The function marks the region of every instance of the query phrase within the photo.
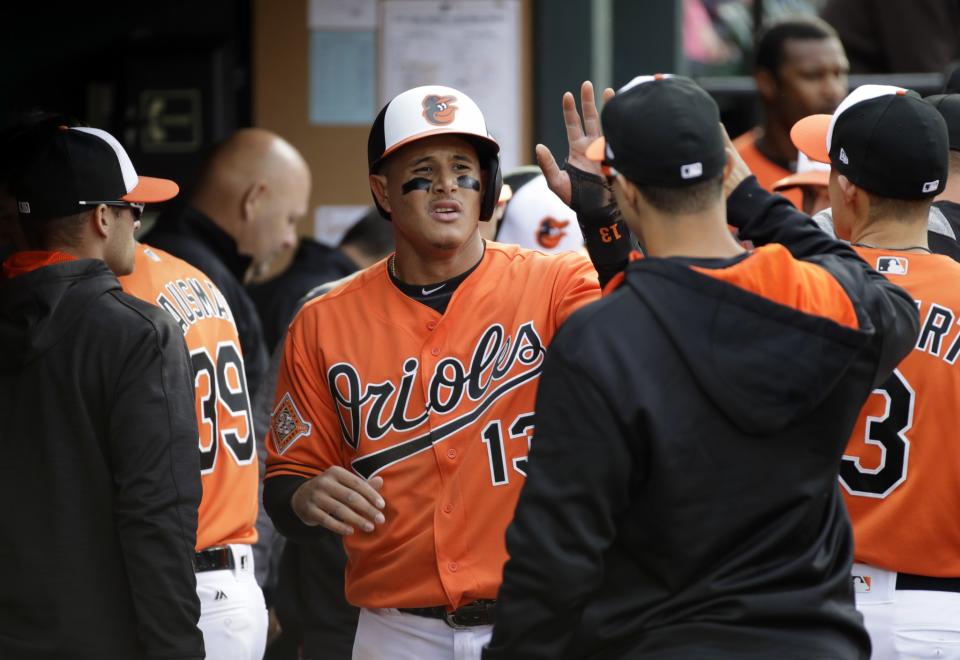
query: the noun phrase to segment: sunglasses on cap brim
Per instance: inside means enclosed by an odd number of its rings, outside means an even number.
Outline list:
[[[79,201],[79,205],[92,206],[103,205],[122,208],[130,208],[135,220],[140,220],[145,206],[143,203],[136,203],[117,200],[103,200],[95,201]]]

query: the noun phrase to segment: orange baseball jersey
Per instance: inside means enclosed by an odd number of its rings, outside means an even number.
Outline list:
[[[756,147],[757,129],[753,129],[733,140],[734,146],[757,179],[760,186],[769,191],[774,192],[773,185],[778,181],[793,173],[770,160]],[[798,187],[790,190],[780,191],[779,194],[787,198],[797,208],[802,208],[802,192]]]
[[[954,284],[960,280],[960,265],[949,257],[857,247],[857,252],[872,266],[913,295],[920,313],[920,331],[915,347],[883,385],[872,393],[862,410],[841,465],[840,480],[854,530],[855,560],[889,570],[938,577],[960,577],[960,525],[956,509],[960,498],[960,446],[957,442],[955,417],[960,401],[960,368],[954,366],[960,354],[960,289]]]
[[[118,278],[127,293],[157,305],[169,312],[183,332],[194,369],[202,487],[203,491],[198,520],[197,550],[230,543],[251,544],[258,540],[255,525],[258,508],[258,468],[251,409],[244,371],[244,364],[234,319],[227,303],[219,289],[200,270],[158,248],[137,244],[134,274]]]
[[[596,273],[588,260],[574,252],[551,255],[488,241],[482,262],[455,290],[444,315],[406,296],[392,283],[385,259],[332,292],[307,304],[292,323],[285,345],[271,427],[266,476],[291,475],[311,477],[336,464],[365,477],[382,476],[386,523],[371,533],[359,531],[343,538],[347,552],[346,591],[349,602],[366,608],[445,606],[456,608],[477,599],[495,598],[507,557],[504,536],[522,486],[534,421],[535,394],[546,348],[563,322],[575,310],[600,296]]]

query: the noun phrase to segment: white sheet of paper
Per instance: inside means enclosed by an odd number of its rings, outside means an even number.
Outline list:
[[[390,0],[382,4],[380,63],[380,86],[381,106],[403,90],[426,84],[442,84],[461,90],[477,102],[485,116],[489,131],[501,146],[501,163],[504,170],[522,164],[520,140],[523,110],[521,106],[520,35],[520,0]]]
[[[337,247],[347,233],[366,213],[369,207],[357,205],[324,205],[316,208],[314,214],[314,238],[319,242],[332,247]]]

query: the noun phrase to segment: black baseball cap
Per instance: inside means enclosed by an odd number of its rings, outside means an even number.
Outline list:
[[[622,87],[603,109],[601,119],[604,135],[588,147],[587,157],[614,169],[634,184],[670,187],[681,187],[708,180],[722,173],[726,160],[724,143],[717,104],[710,95],[689,78],[667,74],[659,74],[651,76],[638,76]]]
[[[178,185],[171,180],[138,176],[127,153],[116,139],[104,130],[94,128],[57,126],[36,131],[18,145],[18,157],[23,164],[21,172],[13,177],[12,186],[21,219],[38,220],[64,217],[92,209],[96,204],[108,202],[151,203],[165,201],[174,197],[179,191]]]
[[[949,146],[950,150],[960,150],[960,94],[956,93],[931,95],[924,99],[935,107],[944,119],[948,128]]]
[[[913,91],[888,85],[863,85],[851,92],[832,115],[812,115],[797,122],[791,130],[791,138],[795,146],[813,160],[830,163],[833,168],[864,190],[884,197],[900,199],[922,199],[935,196],[943,191],[947,180],[949,142],[946,122],[937,110]]]

